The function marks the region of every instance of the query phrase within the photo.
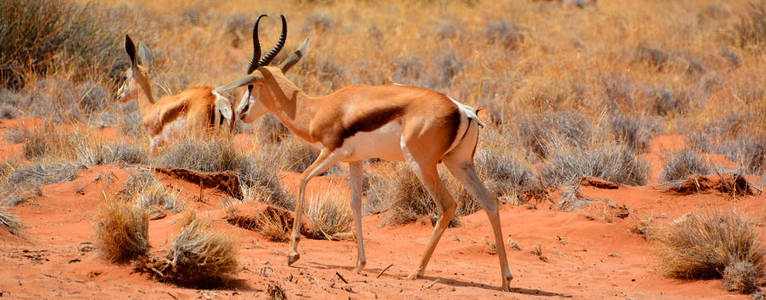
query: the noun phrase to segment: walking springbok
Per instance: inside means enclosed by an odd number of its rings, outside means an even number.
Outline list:
[[[150,80],[150,51],[142,42],[136,52],[136,46],[127,34],[125,41],[125,49],[131,61],[131,66],[126,72],[125,81],[118,91],[118,101],[125,102],[136,99],[142,120],[151,140],[151,153],[155,153],[157,147],[174,137],[201,133],[211,129],[228,127],[228,131],[233,131],[235,126],[235,119],[233,115],[233,105],[228,99],[216,93],[209,87],[191,87],[178,94],[162,97],[159,101],[155,101],[152,91]]]
[[[250,75],[215,89],[216,93],[244,86],[249,86],[236,111],[244,122],[252,122],[269,111],[293,133],[307,142],[322,147],[319,156],[300,176],[299,195],[295,211],[295,220],[290,242],[288,264],[292,265],[301,257],[297,250],[307,182],[337,162],[348,162],[351,199],[350,203],[353,213],[358,252],[355,272],[361,272],[366,263],[362,231],[361,206],[363,168],[362,161],[369,158],[379,158],[391,161],[405,161],[411,168],[436,202],[440,213],[431,237],[418,265],[408,278],[413,279],[422,276],[436,245],[446,228],[456,209],[456,203],[444,187],[438,175],[437,164],[442,161],[449,170],[480,202],[487,214],[495,237],[502,278],[502,289],[508,291],[512,277],[508,264],[501,230],[497,199],[483,184],[476,174],[473,159],[478,140],[480,122],[474,109],[438,92],[422,88],[396,85],[373,86],[361,85],[348,86],[323,97],[309,96],[296,87],[284,74],[306,51],[308,39],[278,67],[261,64],[251,66]]]

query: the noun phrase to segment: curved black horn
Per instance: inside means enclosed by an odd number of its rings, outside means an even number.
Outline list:
[[[267,53],[258,63],[258,66],[264,66],[269,64],[281,50],[285,43],[287,35],[286,21],[285,17],[281,13],[282,29],[281,34],[277,43],[274,48]]]
[[[253,56],[248,66],[247,74],[249,74],[255,70],[261,64],[257,63],[261,56],[261,49],[259,41],[258,32],[258,28],[261,18],[267,16],[265,13],[259,16],[254,25],[253,32],[253,45],[254,49]]]

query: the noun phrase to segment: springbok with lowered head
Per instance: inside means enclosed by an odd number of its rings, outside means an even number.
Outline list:
[[[358,253],[355,271],[360,273],[366,263],[362,231],[361,210],[363,159],[374,158],[406,162],[424,185],[436,203],[440,213],[431,237],[418,265],[409,276],[410,280],[422,276],[436,245],[458,207],[439,179],[437,168],[439,162],[444,163],[452,174],[479,200],[488,217],[495,237],[502,278],[502,289],[508,291],[512,277],[508,264],[501,230],[497,199],[483,184],[476,174],[473,159],[478,140],[480,122],[474,109],[438,92],[422,88],[397,85],[372,86],[358,85],[346,87],[325,96],[313,97],[304,93],[283,74],[302,57],[306,50],[308,38],[300,47],[278,67],[259,64],[252,66],[249,75],[218,88],[213,92],[221,92],[243,86],[249,86],[238,106],[237,113],[244,122],[252,122],[267,112],[271,113],[293,133],[302,139],[321,148],[319,156],[300,176],[299,193],[287,262],[291,265],[301,258],[297,250],[307,182],[337,162],[348,162],[351,191],[350,206],[353,212]]]
[[[225,128],[231,132],[235,126],[235,119],[233,115],[233,105],[228,99],[216,93],[209,87],[191,87],[178,94],[165,96],[156,102],[152,91],[150,79],[150,51],[142,42],[137,49],[130,37],[126,34],[125,45],[126,51],[131,61],[131,66],[126,72],[125,81],[118,91],[118,101],[125,102],[136,99],[143,124],[151,140],[151,150],[154,155],[158,146],[174,138],[204,133],[214,129]]]

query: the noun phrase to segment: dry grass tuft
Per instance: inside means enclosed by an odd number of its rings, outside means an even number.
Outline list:
[[[0,203],[3,205],[12,206],[24,201],[29,198],[40,195],[40,186],[73,180],[76,176],[76,172],[84,166],[80,163],[52,162],[50,163],[41,163],[33,165],[21,167],[15,167],[11,166],[7,171],[8,172],[4,179],[0,182],[0,189],[3,193]]]
[[[339,240],[342,234],[347,234],[351,232],[351,224],[353,217],[351,212],[345,201],[341,200],[337,190],[331,189],[310,200],[306,213],[307,217],[312,221],[314,226],[320,231],[325,239],[332,240]]]
[[[240,215],[239,211],[234,207],[230,207],[226,212],[226,221],[231,224],[245,229],[259,232],[265,236],[271,241],[278,242],[287,242],[292,228],[294,219],[289,211],[278,208],[268,207],[260,213],[254,216]]]
[[[153,206],[157,206],[163,209],[175,212],[181,212],[185,205],[183,201],[179,199],[177,194],[168,190],[148,171],[140,169],[138,173],[131,174],[131,176],[127,181],[124,188],[119,192],[119,196],[126,201],[135,202],[138,207],[145,209],[149,209]]]
[[[764,252],[757,233],[751,220],[735,211],[701,214],[688,214],[676,220],[657,235],[661,246],[660,254],[663,271],[669,276],[684,279],[706,279],[721,278],[725,269],[732,268],[730,274],[742,273],[742,266],[735,266],[743,263],[750,264],[759,280],[763,275]]]
[[[0,205],[0,228],[1,228],[7,231],[12,235],[21,236],[22,232],[23,226],[17,217],[13,214],[6,208]]]
[[[666,182],[671,182],[680,180],[684,180],[690,175],[708,175],[713,171],[708,161],[704,159],[697,153],[689,149],[685,149],[675,154],[667,164],[660,174],[660,180]]]
[[[202,137],[198,139],[187,139],[173,144],[163,151],[154,163],[155,165],[170,168],[183,168],[203,172],[215,172],[236,171],[244,158],[240,151],[236,150],[231,139],[225,136],[216,136]]]
[[[107,198],[99,209],[97,216],[96,231],[98,246],[105,258],[111,261],[119,263],[124,263],[145,255],[149,247],[148,234],[148,216],[144,210],[120,199],[115,199]]]
[[[643,185],[647,182],[648,164],[644,161],[639,159],[633,151],[624,145],[607,145],[585,150],[563,146],[558,148],[549,161],[541,167],[540,172],[542,182],[545,187],[556,187],[562,185],[579,183],[583,177],[597,177],[616,183],[632,185]]]
[[[759,290],[759,284],[763,275],[762,268],[745,261],[737,261],[728,264],[724,270],[722,283],[731,291],[736,291],[745,294],[750,294]]]
[[[196,219],[181,228],[181,232],[173,239],[171,248],[166,258],[171,262],[173,281],[194,283],[206,280],[224,280],[236,271],[236,240],[234,235],[214,231],[210,226],[200,219]]]
[[[24,85],[27,70],[40,74],[46,74],[63,63],[74,66],[81,75],[86,72],[109,72],[117,60],[119,48],[120,25],[112,22],[103,10],[92,4],[81,4],[67,1],[17,0],[0,1],[0,27],[3,31],[0,35],[0,86],[7,86],[17,88]],[[103,26],[103,24],[112,24],[112,26]]]
[[[181,231],[172,241],[171,248],[165,257],[151,257],[137,261],[134,266],[136,270],[146,273],[159,281],[170,282],[184,286],[200,288],[209,288],[222,286],[227,283],[236,270],[236,237],[229,233],[224,233],[214,230],[209,222],[198,219],[193,210],[185,210],[176,221],[181,227]]]

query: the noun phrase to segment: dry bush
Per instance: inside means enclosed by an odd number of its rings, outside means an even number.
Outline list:
[[[657,120],[644,116],[639,116],[627,115],[620,113],[616,113],[609,115],[605,128],[610,134],[614,136],[616,142],[625,144],[636,153],[645,152],[648,146],[649,140],[657,131]]]
[[[76,172],[84,166],[80,163],[58,162],[51,162],[49,163],[41,163],[33,165],[13,168],[0,184],[0,191],[3,195],[0,199],[0,205],[13,206],[30,198],[40,194],[40,186],[73,180],[76,176]]]
[[[156,165],[173,168],[184,168],[204,172],[218,172],[231,171],[236,173],[245,193],[245,201],[257,201],[289,209],[294,208],[294,199],[282,189],[277,176],[278,170],[278,160],[273,157],[271,153],[259,152],[244,153],[235,149],[233,142],[230,138],[216,136],[209,139],[189,140],[172,145],[156,159]]]
[[[374,174],[369,181],[369,187],[366,192],[366,211],[371,212],[379,212],[388,208],[389,212],[382,222],[385,224],[400,224],[412,222],[416,220],[418,216],[428,216],[435,217],[437,210],[436,205],[433,201],[425,188],[413,172],[405,164],[390,164],[392,170],[379,174]]]
[[[730,274],[739,273],[737,264],[744,263],[751,264],[757,274],[756,278],[760,280],[763,275],[762,269],[764,260],[764,252],[757,233],[751,220],[735,211],[701,214],[688,214],[670,224],[658,235],[661,246],[660,255],[663,270],[668,276],[685,279],[704,279],[721,278],[726,269],[732,268]]]
[[[763,272],[761,267],[745,261],[736,261],[732,263],[729,263],[724,270],[722,283],[731,291],[736,291],[745,294],[750,294],[759,290],[759,284],[763,275]]]
[[[225,136],[212,136],[195,139],[186,139],[173,144],[163,151],[160,156],[156,158],[155,165],[170,168],[183,168],[203,172],[216,172],[233,171],[237,170],[244,157],[240,151],[236,150],[231,139]]]
[[[348,234],[351,230],[351,224],[353,217],[351,212],[345,201],[340,198],[337,190],[332,189],[323,193],[316,197],[312,197],[306,211],[306,215],[312,222],[315,227],[322,233],[323,237],[329,240],[338,240],[340,234]]]
[[[216,281],[224,280],[231,276],[236,269],[236,241],[235,236],[229,233],[223,233],[212,229],[209,224],[199,219],[195,219],[182,227],[181,231],[172,241],[172,245],[166,257],[170,264],[169,272],[165,272],[166,279],[179,283],[198,283],[211,280]]]
[[[539,189],[539,182],[535,172],[512,152],[507,149],[481,148],[476,151],[475,158],[478,175],[485,181],[485,185],[498,196],[509,194],[515,192],[522,194],[527,191]]]
[[[364,214],[377,213],[388,210],[387,214],[381,221],[382,225],[395,224],[403,224],[416,221],[418,216],[429,216],[433,224],[438,218],[438,210],[435,203],[424,186],[406,164],[398,163],[387,163],[388,170],[379,174],[372,174],[368,178],[367,187],[365,191],[366,199],[363,209]],[[450,222],[450,228],[458,225],[458,217],[475,212],[480,208],[477,202],[462,188],[458,184],[456,180],[440,175],[443,185],[458,205],[458,209]],[[447,172],[445,168],[440,168],[440,174]]]
[[[18,218],[5,207],[0,205],[0,228],[1,228],[13,235],[21,236],[22,232],[23,226]]]
[[[659,179],[665,182],[672,182],[680,180],[684,180],[688,177],[686,176],[695,174],[700,175],[708,175],[713,171],[708,161],[700,156],[699,154],[689,149],[685,149],[673,155],[660,174]]]
[[[107,144],[96,138],[87,130],[64,130],[47,121],[43,126],[24,131],[25,142],[23,149],[26,158],[33,160],[53,159],[57,160],[76,161],[86,165],[98,165],[118,162],[130,164],[142,164],[148,162],[148,153],[144,147],[122,143]]]
[[[279,170],[274,160],[268,155],[262,152],[257,152],[253,151],[240,162],[237,171],[239,180],[244,192],[244,201],[256,201],[264,203],[289,210],[293,210],[295,206],[295,198],[284,190],[277,176]]]
[[[739,22],[735,24],[731,34],[733,43],[737,46],[748,50],[763,51],[763,45],[766,44],[766,4],[758,2],[751,2],[749,8],[745,14],[739,16]]]
[[[121,25],[110,21],[109,17],[102,9],[92,4],[83,4],[65,1],[19,0],[0,1],[0,63],[0,86],[20,87],[24,85],[26,72],[30,71],[45,75],[62,64],[74,67],[76,72],[82,76],[87,72],[108,72],[118,57]],[[103,24],[112,24],[104,27]]]
[[[573,112],[563,112],[561,113],[548,113],[524,116],[515,124],[516,134],[521,141],[533,152],[543,158],[549,157],[556,143],[564,143],[572,147],[579,148],[584,147],[590,143],[592,130],[591,126],[579,113]]]
[[[648,164],[644,161],[639,159],[632,150],[623,145],[605,145],[588,149],[576,149],[564,146],[557,147],[550,160],[540,168],[540,176],[545,187],[556,187],[562,185],[578,183],[583,177],[597,177],[616,183],[632,185],[643,185],[647,182]]]
[[[124,188],[119,192],[119,196],[126,201],[134,202],[139,208],[148,209],[152,206],[157,206],[166,210],[170,210],[177,213],[182,211],[185,206],[184,202],[180,199],[176,193],[167,190],[150,172],[139,169],[139,173],[133,173],[127,181]]]
[[[591,199],[585,198],[580,192],[580,183],[566,186],[560,188],[561,197],[558,203],[556,203],[555,208],[556,210],[567,211],[575,211],[580,209],[586,206],[590,203]]]
[[[293,218],[290,212],[280,208],[268,207],[256,215],[252,216],[240,214],[238,209],[234,207],[229,207],[226,211],[226,219],[228,223],[249,230],[259,232],[265,236],[271,241],[278,242],[287,242],[293,225]]]
[[[128,202],[121,199],[113,199],[107,198],[98,210],[96,228],[96,234],[98,246],[105,258],[113,262],[124,263],[145,255],[149,247],[148,234],[148,216],[144,210]]]

